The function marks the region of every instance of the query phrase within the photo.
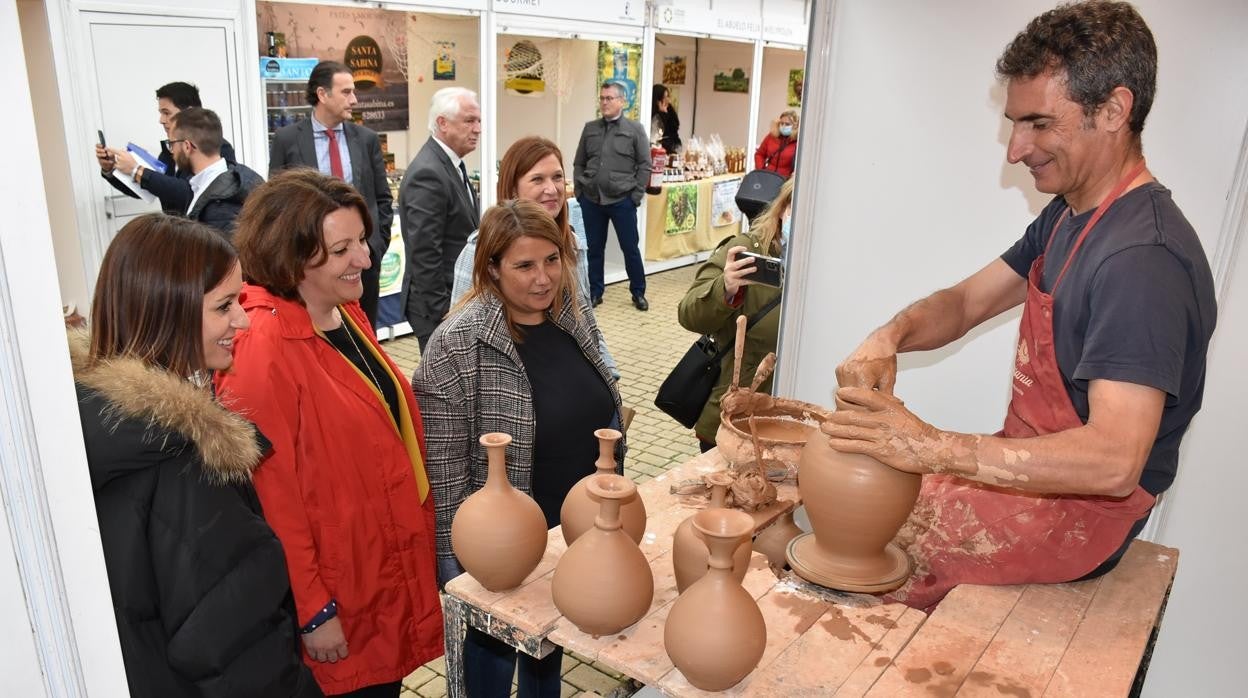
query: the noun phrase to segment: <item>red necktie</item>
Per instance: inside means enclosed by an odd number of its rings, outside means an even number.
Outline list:
[[[344,179],[341,157],[337,143],[337,138],[334,129],[327,129],[325,132],[327,136],[331,175],[340,179]]]

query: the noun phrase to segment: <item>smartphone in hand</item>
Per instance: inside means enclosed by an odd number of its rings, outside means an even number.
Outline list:
[[[783,283],[783,261],[780,259],[746,251],[740,253],[739,257],[747,257],[754,260],[755,271],[747,277],[750,281],[779,288]]]
[[[97,129],[98,141],[100,146],[107,148],[106,143],[104,135],[101,129]]]

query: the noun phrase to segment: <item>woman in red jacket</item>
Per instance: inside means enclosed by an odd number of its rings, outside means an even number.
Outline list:
[[[772,123],[770,132],[756,150],[754,157],[756,169],[773,171],[788,179],[794,170],[798,136],[799,117],[795,110],[786,110]]]
[[[247,283],[239,299],[252,324],[234,340],[235,365],[216,380],[223,403],[254,421],[273,443],[273,453],[255,470],[254,481],[265,515],[284,547],[307,661],[325,694],[398,697],[402,678],[443,652],[443,628],[435,577],[434,507],[425,470],[424,436],[420,415],[409,385],[379,345],[358,301],[362,291],[361,272],[370,266],[367,237],[373,226],[366,202],[350,185],[307,168],[283,172],[253,191],[240,215],[234,239]]]

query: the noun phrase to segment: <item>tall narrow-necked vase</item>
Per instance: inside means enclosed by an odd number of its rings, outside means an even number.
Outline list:
[[[501,591],[517,587],[537,566],[545,551],[548,534],[541,509],[532,498],[511,485],[506,474],[505,452],[513,437],[504,433],[488,433],[481,436],[479,441],[487,449],[488,473],[485,485],[462,502],[455,515],[451,529],[452,547],[460,563],[482,586],[492,591]]]
[[[693,515],[693,526],[706,541],[710,551],[710,570],[675,600],[665,623],[664,640],[666,650],[673,663],[693,686],[708,691],[721,691],[736,685],[757,666],[765,650],[767,633],[763,617],[756,602],[732,573],[732,553],[742,541],[748,542],[754,526],[753,518],[742,512],[726,509],[708,509]]]
[[[672,553],[672,560],[678,592],[683,592],[706,573],[709,567],[709,553],[707,545],[693,525],[695,513],[680,523],[674,533]],[[732,484],[732,476],[720,470],[706,476],[706,480],[711,486],[711,499],[707,509],[724,509],[727,489]],[[748,569],[751,553],[751,543],[747,537],[733,552],[733,575],[739,581],[743,579]]]
[[[599,502],[593,499],[586,489],[586,482],[596,474],[616,474],[615,445],[622,437],[621,432],[613,429],[598,429],[593,433],[599,440],[600,452],[595,464],[597,472],[581,479],[570,489],[562,504],[560,513],[561,531],[565,541],[569,546],[582,534],[592,528],[600,507]],[[625,532],[636,542],[640,543],[645,531],[647,514],[643,500],[638,494],[622,502],[620,514]]]
[[[626,478],[612,474],[591,476],[586,488],[601,504],[592,529],[581,535],[561,557],[552,580],[553,600],[558,611],[582,631],[595,637],[619,632],[640,620],[650,607],[654,592],[653,575],[648,562],[636,543],[623,531],[619,513],[622,502],[635,495],[636,486]]]

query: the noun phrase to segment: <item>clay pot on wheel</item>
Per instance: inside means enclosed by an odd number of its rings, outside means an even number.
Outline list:
[[[590,497],[585,486],[592,474],[577,482],[566,495],[560,510],[561,531],[565,541],[569,546],[582,534],[592,528],[600,507],[599,502]],[[640,543],[645,531],[647,514],[644,503],[639,494],[622,503],[620,513],[625,532],[636,542]],[[615,445],[622,437],[621,432],[613,429],[598,429],[593,433],[599,439],[600,453],[595,465],[598,474],[616,474]]]
[[[591,476],[586,486],[589,493],[600,501],[600,510],[594,521],[594,527],[579,537],[561,557],[552,580],[553,601],[560,613],[574,623],[581,631],[596,637],[619,632],[640,620],[649,609],[654,593],[653,576],[648,562],[636,543],[623,531],[619,513],[622,503],[636,494],[636,486],[626,478],[613,474]]]
[[[817,405],[787,398],[775,398],[773,407],[757,410],[754,415],[764,471],[782,468],[791,474],[795,473],[802,449],[807,439],[817,427],[821,416],[827,412]],[[749,414],[721,412],[721,422],[716,434],[716,445],[721,454],[735,470],[751,467],[758,461],[750,429]]]
[[[513,438],[506,433],[488,433],[480,436],[480,443],[487,449],[488,473],[485,485],[462,502],[455,515],[451,529],[452,547],[460,563],[482,586],[492,591],[502,591],[515,588],[536,568],[544,553],[547,541],[545,518],[536,502],[530,497],[512,486],[506,476],[505,451]]]
[[[683,592],[706,573],[709,567],[709,553],[707,545],[693,525],[694,513],[679,524],[674,534],[672,553],[672,559],[678,592]],[[722,471],[709,474],[706,479],[711,486],[711,500],[707,509],[724,509],[727,490],[732,483],[732,476]],[[737,581],[741,581],[747,572],[751,554],[751,546],[748,538],[733,551],[732,573]]]
[[[829,447],[826,435],[816,431],[803,450],[799,470],[799,491],[813,529],[793,539],[788,546],[786,557],[794,572],[803,578],[826,587],[848,591],[878,593],[898,588],[910,574],[911,564],[905,552],[890,542],[907,519],[919,494],[921,476],[892,468],[868,456],[838,452]]]
[[[754,525],[752,517],[742,512],[726,509],[709,509],[693,515],[693,525],[710,547],[710,570],[675,601],[666,620],[664,635],[665,648],[673,663],[693,686],[706,691],[721,691],[736,685],[756,667],[765,650],[767,633],[763,617],[756,602],[732,574],[732,553],[743,541],[748,542]]]

